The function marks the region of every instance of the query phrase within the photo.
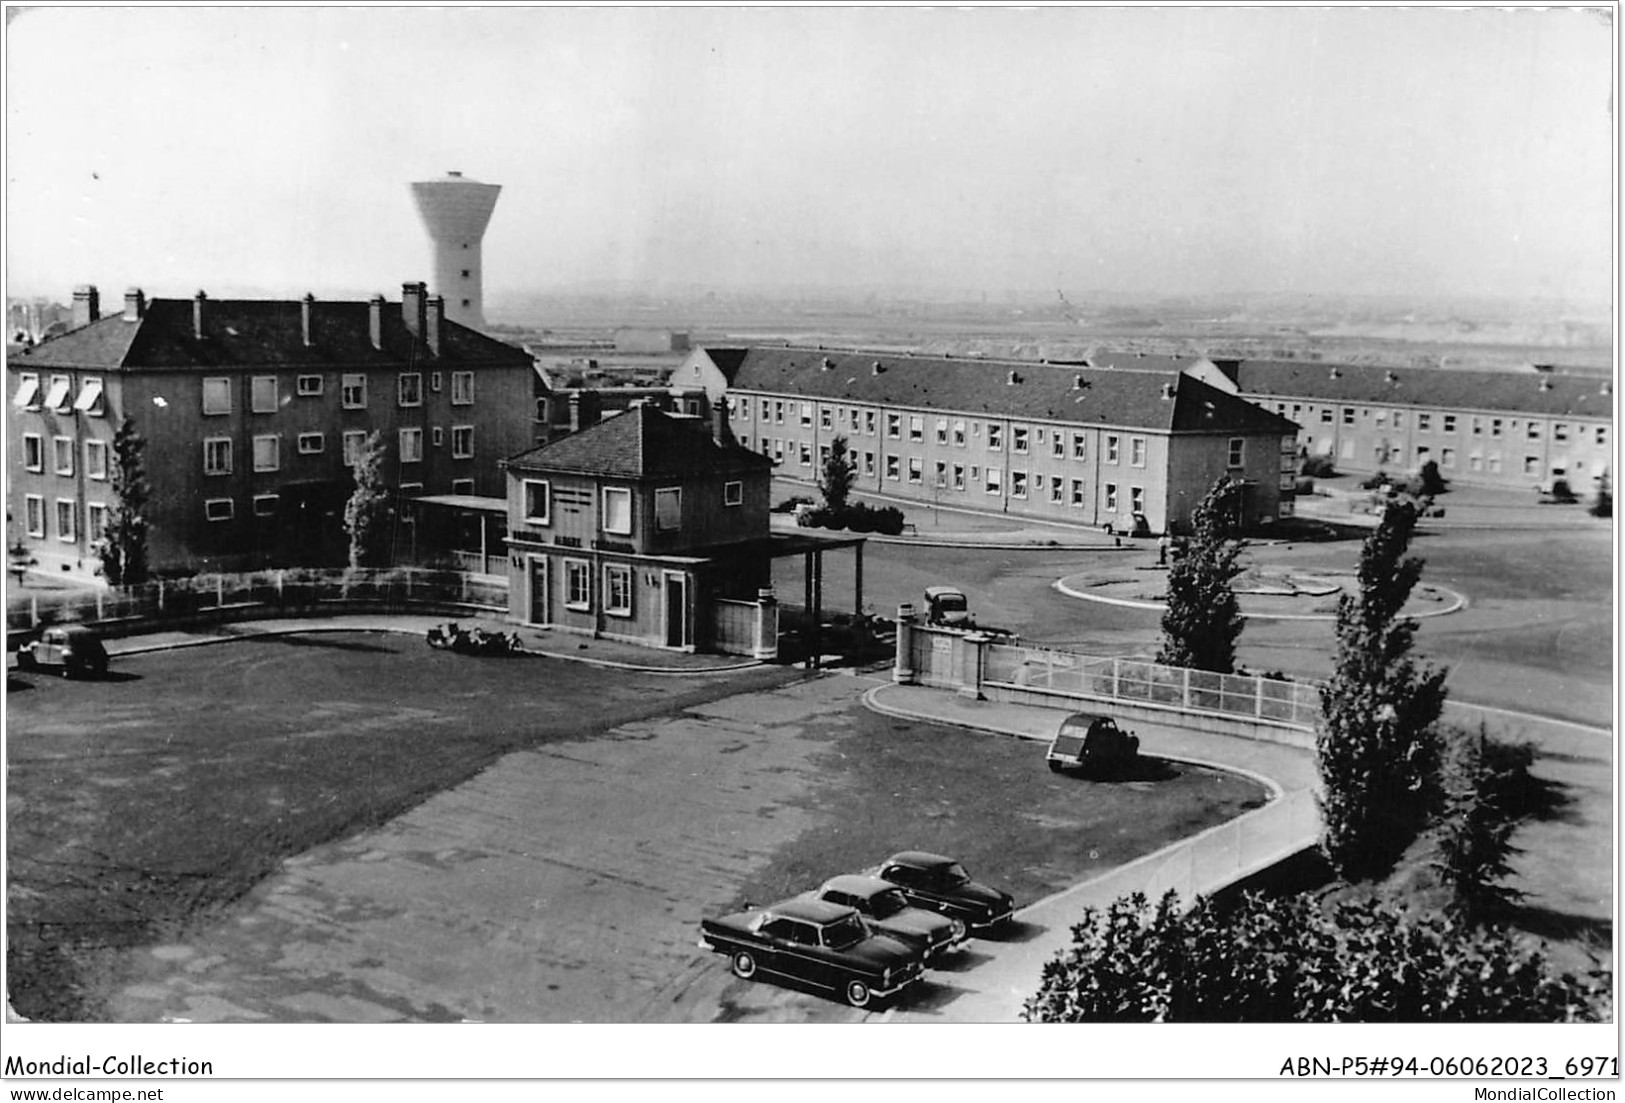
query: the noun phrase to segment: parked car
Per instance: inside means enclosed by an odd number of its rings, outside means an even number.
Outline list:
[[[829,880],[809,895],[824,902],[853,908],[861,914],[871,928],[917,946],[927,960],[963,944],[970,935],[965,921],[938,912],[913,906],[900,888],[876,877],[865,875],[842,875]]]
[[[874,875],[900,888],[911,904],[957,918],[966,924],[972,934],[990,931],[1008,922],[1013,915],[1014,901],[1010,894],[972,880],[961,864],[951,858],[923,851],[904,851],[893,855],[878,867]]]
[[[17,659],[19,670],[41,669],[59,670],[64,677],[105,675],[109,665],[109,658],[102,641],[92,629],[81,625],[45,627],[39,639],[19,648]]]
[[[1063,720],[1046,753],[1046,761],[1050,770],[1057,772],[1073,768],[1088,776],[1108,776],[1135,762],[1138,757],[1139,740],[1135,734],[1122,732],[1112,717],[1088,713],[1076,713]]]
[[[942,585],[934,585],[925,588],[924,597],[928,624],[955,627],[969,627],[971,620],[967,598],[958,588]]]
[[[834,993],[856,1008],[897,994],[923,976],[923,953],[915,946],[871,929],[855,909],[801,896],[761,909],[750,909],[715,919],[702,920],[699,946],[728,956],[734,974],[746,980],[765,973],[790,978]]]

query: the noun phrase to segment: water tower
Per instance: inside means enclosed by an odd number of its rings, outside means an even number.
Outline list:
[[[486,324],[483,313],[481,241],[501,189],[500,185],[481,184],[454,170],[441,179],[411,183],[411,189],[419,212],[434,243],[434,280],[431,291],[444,297],[446,318],[481,330]]]

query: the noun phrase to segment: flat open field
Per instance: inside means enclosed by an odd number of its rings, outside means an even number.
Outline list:
[[[542,658],[483,660],[431,650],[407,637],[344,633],[259,640],[124,658],[109,682],[14,681],[8,743],[9,955],[13,1003],[26,1017],[128,1021],[711,1021],[718,1018],[793,1021],[849,1017],[852,1012],[805,992],[732,980],[723,961],[694,947],[700,916],[797,892],[907,847],[940,848],[1026,902],[1256,806],[1265,794],[1254,781],[1184,766],[1156,779],[1102,785],[1049,774],[1037,744],[884,718],[861,707],[862,678],[803,679],[785,670],[706,680],[641,677]],[[921,985],[914,1000],[950,1000],[952,980]],[[954,967],[975,968],[974,949]]]

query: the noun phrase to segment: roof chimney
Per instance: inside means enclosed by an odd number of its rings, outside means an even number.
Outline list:
[[[885,372],[885,367],[881,361],[877,360],[872,363],[872,373],[875,377]]]
[[[1540,392],[1549,392],[1552,388],[1552,381],[1548,378],[1541,378],[1538,384]]]
[[[1329,373],[1331,379],[1339,379],[1341,375],[1340,369],[1335,366],[1332,366]]]
[[[124,321],[129,322],[139,321],[143,316],[146,304],[144,294],[140,288],[130,288],[125,291]]]
[[[825,371],[829,371],[833,369],[835,365],[833,360],[829,357],[825,356],[821,362],[821,370]]]
[[[1398,381],[1398,376],[1393,370],[1387,370],[1384,374],[1385,381],[1391,384],[1396,384]]]
[[[302,340],[304,347],[309,348],[313,345],[312,330],[312,314],[314,299],[313,294],[307,293],[303,298],[301,304],[301,318]]]
[[[73,293],[72,324],[76,330],[99,320],[99,294],[95,285],[83,285],[75,288]]]
[[[426,283],[420,281],[403,283],[402,313],[403,321],[410,333],[418,337],[424,336],[426,317]]]
[[[1600,394],[1603,396],[1610,396],[1612,391],[1611,380],[1604,379],[1600,385]]]
[[[1177,388],[1175,383],[1171,381],[1163,384],[1161,390],[1161,397],[1163,401],[1172,400],[1175,396]]]
[[[433,355],[439,356],[441,352],[442,325],[444,318],[444,296],[436,295],[429,298],[427,302],[425,338]]]
[[[711,406],[711,427],[713,441],[720,447],[731,447],[735,442],[730,428],[726,399],[713,402]]]
[[[1551,363],[1534,363],[1530,365],[1534,371],[1540,373],[1550,373],[1554,371],[1555,365]]]
[[[204,337],[204,305],[206,301],[206,293],[200,289],[194,296],[193,307],[193,320],[194,338],[201,341]]]
[[[369,301],[369,325],[371,344],[376,350],[382,350],[383,345],[382,334],[382,316],[385,300],[383,294],[374,294]]]
[[[1016,385],[1022,383],[1022,376],[1016,371],[1012,369],[1007,374],[1007,385]]]

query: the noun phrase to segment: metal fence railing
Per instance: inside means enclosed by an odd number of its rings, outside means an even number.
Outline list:
[[[7,627],[9,632],[26,631],[52,624],[72,622],[99,623],[142,620],[161,621],[212,612],[259,609],[283,611],[324,604],[419,605],[457,605],[499,611],[507,608],[508,585],[503,577],[474,577],[462,572],[404,568],[370,570],[289,569],[238,574],[214,574],[156,581],[128,587],[11,593],[7,602]]]

